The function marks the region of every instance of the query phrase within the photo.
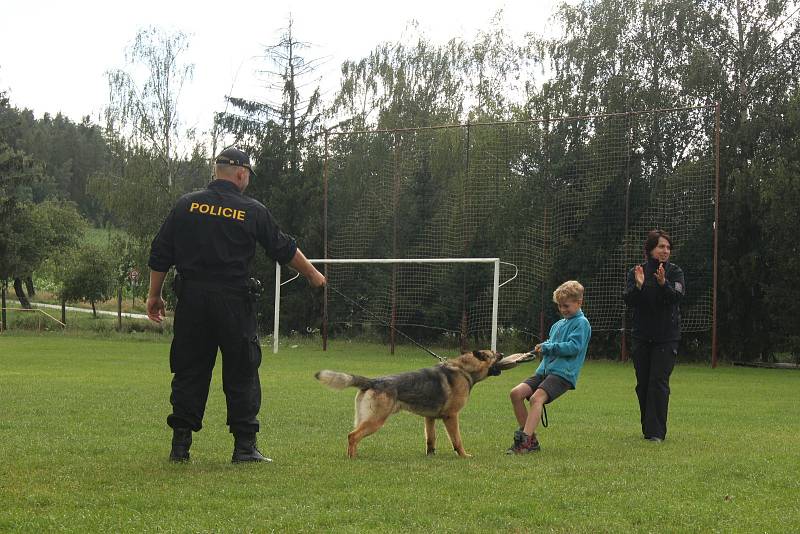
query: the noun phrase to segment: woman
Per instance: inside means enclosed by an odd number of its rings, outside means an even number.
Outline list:
[[[669,381],[676,359],[681,330],[681,324],[679,304],[685,293],[684,273],[678,266],[669,262],[672,249],[671,237],[664,230],[652,230],[648,234],[644,244],[645,262],[632,268],[627,274],[624,298],[626,305],[633,307],[632,340],[632,352],[637,382],[636,388],[640,409],[642,431],[645,439],[660,443],[666,438],[668,405],[670,391]]]

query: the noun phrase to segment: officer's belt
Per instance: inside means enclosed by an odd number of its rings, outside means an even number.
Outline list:
[[[249,297],[250,293],[248,289],[245,285],[233,285],[228,282],[213,280],[193,278],[187,278],[182,276],[182,284],[185,289],[192,288],[198,288],[215,291],[242,297]]]

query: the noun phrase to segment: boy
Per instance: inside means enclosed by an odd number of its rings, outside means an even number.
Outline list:
[[[514,445],[506,452],[510,454],[521,454],[541,450],[535,431],[538,425],[544,405],[554,400],[570,389],[575,389],[579,372],[584,362],[591,334],[591,327],[581,308],[584,290],[583,286],[577,281],[567,281],[559,286],[553,293],[553,298],[563,318],[551,327],[548,340],[535,346],[533,352],[542,356],[542,361],[533,376],[525,380],[511,390],[510,396],[515,415],[520,426],[514,435]],[[524,400],[530,401],[530,411],[526,410]]]

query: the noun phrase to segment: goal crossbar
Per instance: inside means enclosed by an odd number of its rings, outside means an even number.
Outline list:
[[[357,259],[308,259],[311,264],[444,264],[451,263],[456,264],[473,263],[494,264],[493,279],[492,318],[491,331],[491,350],[497,351],[497,332],[499,301],[499,292],[500,258],[401,258],[390,259],[384,258],[369,259],[365,258]],[[282,269],[280,264],[276,263],[274,318],[273,347],[273,353],[278,353],[279,339],[280,303],[281,287],[281,275]]]

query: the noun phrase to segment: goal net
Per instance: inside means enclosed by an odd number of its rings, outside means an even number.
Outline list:
[[[435,342],[439,345],[455,346],[461,342],[464,332],[486,332],[485,346],[496,351],[500,289],[505,283],[500,278],[502,264],[498,258],[436,258],[392,259],[380,258],[376,259],[309,259],[320,269],[324,269],[327,280],[325,314],[323,322],[323,338],[326,345],[329,332],[336,336],[351,338],[377,337],[389,342],[393,352],[395,343]],[[273,351],[278,352],[281,286],[293,280],[282,281],[281,270],[277,265],[275,288],[275,317]],[[484,320],[487,324],[474,324]]]
[[[584,307],[595,332],[623,330],[627,311],[621,298],[626,270],[642,259],[642,244],[648,229],[665,228],[674,237],[673,261],[684,269],[689,290],[683,306],[684,331],[709,330],[712,318],[712,276],[715,187],[715,107],[703,107],[485,124],[471,124],[386,131],[330,132],[326,137],[324,224],[326,258],[433,258],[498,257],[519,267],[519,276],[500,291],[499,322],[500,331],[522,333],[534,341],[544,335],[557,314],[549,299],[555,286],[568,279],[578,279],[586,288]],[[462,268],[431,266],[365,272],[353,267],[328,267],[331,280],[343,293],[367,299],[384,321],[413,326],[418,334],[456,331],[460,338],[486,339],[491,322],[485,288],[475,281],[487,276]],[[344,306],[339,295],[328,292],[329,306]],[[365,320],[354,315],[349,323]]]

